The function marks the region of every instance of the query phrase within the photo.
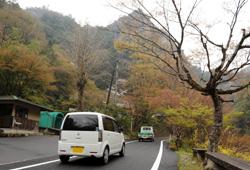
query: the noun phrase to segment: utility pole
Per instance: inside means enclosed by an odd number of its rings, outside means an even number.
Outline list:
[[[118,58],[115,58],[114,69],[112,73],[111,79],[110,83],[107,97],[106,102],[106,107],[107,107],[110,101],[110,99],[113,83],[115,77],[116,80],[116,92],[114,93],[117,93],[117,85],[118,71],[117,73],[118,67]],[[114,40],[116,40],[118,38],[119,34],[115,31],[116,29],[116,25],[114,25],[112,26],[112,30],[114,33]],[[114,99],[115,103],[116,101],[116,95],[118,94],[115,94]]]
[[[113,82],[116,71],[117,60],[116,59],[114,69],[111,76],[111,80],[110,83],[107,97],[106,102],[106,108],[108,106],[110,99],[110,97],[112,89]]]
[[[117,103],[118,89],[118,64],[116,64],[115,73],[115,88],[114,101],[115,105]]]

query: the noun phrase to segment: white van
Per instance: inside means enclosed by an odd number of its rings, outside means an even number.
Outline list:
[[[125,152],[125,143],[124,136],[120,127],[115,120],[111,117],[100,113],[92,112],[76,112],[72,113],[68,113],[65,117],[62,123],[60,135],[58,145],[58,154],[60,159],[62,163],[67,163],[71,155],[72,156],[93,156],[101,159],[103,164],[107,164],[109,160],[109,156],[113,154],[119,153],[120,156],[124,156]]]

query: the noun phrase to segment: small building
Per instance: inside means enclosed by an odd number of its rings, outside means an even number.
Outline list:
[[[52,110],[44,106],[37,104],[31,102],[17,97],[15,96],[0,96],[0,128],[13,128],[16,126],[21,129],[26,129],[31,130],[38,129],[38,124],[40,117],[40,112],[43,111],[52,111]]]

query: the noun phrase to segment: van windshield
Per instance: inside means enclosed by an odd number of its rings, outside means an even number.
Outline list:
[[[153,131],[152,127],[142,127],[141,130],[141,132],[152,132]]]
[[[63,130],[69,130],[86,131],[94,131],[98,130],[98,117],[95,115],[68,115],[66,118],[63,126]]]

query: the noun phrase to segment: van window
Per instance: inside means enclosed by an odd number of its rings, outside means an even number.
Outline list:
[[[113,121],[114,129],[114,131],[120,133],[120,129],[117,123],[115,122],[117,121]]]
[[[98,117],[95,115],[68,115],[66,118],[63,126],[63,130],[69,130],[86,131],[94,131],[98,130]]]
[[[147,131],[151,131],[151,128],[149,127],[144,127],[143,130]]]
[[[114,129],[113,120],[109,118],[105,117],[103,117],[103,122],[104,130],[110,131],[114,131]]]

